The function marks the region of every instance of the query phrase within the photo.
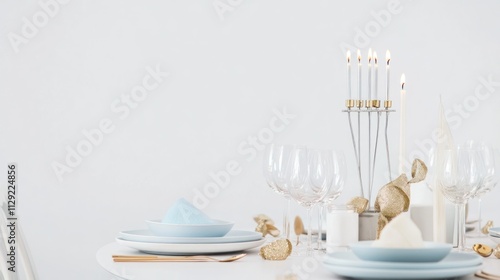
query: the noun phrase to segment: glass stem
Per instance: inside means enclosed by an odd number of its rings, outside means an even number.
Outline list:
[[[478,218],[477,227],[476,231],[478,232],[478,236],[481,235],[481,231],[482,217],[481,204],[482,200],[480,196],[478,198]]]
[[[459,203],[461,204],[456,204],[456,210],[458,214],[457,217],[457,228],[456,228],[458,235],[458,251],[465,251],[465,203]]]
[[[324,206],[322,202],[318,203],[318,229],[317,250],[322,250],[322,232],[323,216],[323,212]]]
[[[285,196],[286,201],[285,202],[284,206],[283,219],[283,232],[282,236],[287,239],[290,239],[290,227],[289,216],[290,202],[290,198],[287,196]]]
[[[309,207],[307,208],[308,224],[308,231],[307,246],[307,250],[308,252],[312,250],[312,213],[311,208],[313,207]]]

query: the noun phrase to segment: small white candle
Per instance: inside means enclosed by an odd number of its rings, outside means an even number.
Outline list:
[[[361,63],[361,54],[359,48],[357,52],[358,66],[358,86],[359,100],[362,100],[362,79],[361,68],[362,70]]]
[[[347,72],[348,82],[347,80],[348,85],[347,89],[348,93],[348,98],[349,100],[352,99],[351,82],[351,53],[349,49],[347,52]]]
[[[378,100],[378,62],[377,53],[375,52],[373,53],[374,63],[374,87],[373,96],[373,100]]]
[[[404,88],[405,86],[405,74],[402,74],[401,79],[401,92],[400,115],[400,141],[399,170],[400,174],[405,172],[404,168],[404,164],[406,156],[406,92]]]
[[[345,247],[352,243],[358,242],[359,230],[358,213],[351,208],[344,206],[340,205],[331,207],[328,211],[327,220],[327,251],[331,252],[335,251],[335,247]]]
[[[371,64],[372,56],[372,51],[370,47],[368,54],[368,100],[371,100],[371,93],[372,87],[371,89],[372,82],[371,84],[372,72],[372,62]]]
[[[386,54],[386,100],[389,100],[389,96],[390,80],[390,53],[387,49]]]

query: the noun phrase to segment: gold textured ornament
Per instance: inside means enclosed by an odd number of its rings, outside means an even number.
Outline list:
[[[410,183],[417,183],[425,179],[427,172],[427,168],[424,162],[419,159],[415,159],[413,162],[411,171],[412,177],[409,181],[406,174],[402,174],[397,178],[384,186],[378,192],[375,203],[375,210],[380,212],[379,217],[377,233],[377,239],[378,239],[382,230],[385,226],[388,223],[395,217],[401,213],[408,211],[410,204]]]
[[[481,256],[484,257],[489,257],[494,251],[492,248],[486,245],[482,244],[474,244],[473,246],[473,250]]]
[[[259,254],[263,259],[268,260],[284,260],[291,254],[292,250],[292,246],[291,242],[287,239],[280,239],[261,247]]]
[[[368,206],[368,199],[361,197],[354,197],[346,204],[352,206],[357,213],[360,214],[367,210]]]
[[[299,245],[300,235],[304,233],[305,231],[303,223],[301,218],[299,217],[301,216],[296,216],[294,222],[294,231],[297,237],[297,241],[296,246]]]
[[[496,257],[500,259],[500,243],[493,251],[493,253],[495,256]]]
[[[488,233],[489,235],[489,229],[493,227],[493,221],[491,220],[489,220],[483,227],[481,230],[482,233],[487,235]]]
[[[279,236],[280,232],[274,225],[274,224],[273,220],[268,217],[269,216],[262,214],[258,214],[260,215],[255,216],[253,220],[257,222],[257,225],[255,231],[260,232],[261,232],[263,237],[264,237],[268,234],[273,235],[271,236],[275,237]]]

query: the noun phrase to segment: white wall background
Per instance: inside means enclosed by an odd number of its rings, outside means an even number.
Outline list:
[[[429,138],[437,123],[438,96],[442,95],[457,142],[469,139],[485,140],[500,146],[499,124],[500,84],[494,83],[482,101],[473,96],[482,79],[500,81],[499,3],[495,1],[401,1],[384,27],[372,15],[388,9],[387,1],[198,1],[68,1],[40,28],[15,48],[9,38],[16,34],[21,37],[25,16],[31,23],[45,2],[4,0],[0,4],[0,150],[4,162],[17,161],[20,169],[20,215],[40,279],[110,279],[96,264],[95,253],[102,245],[112,242],[118,231],[145,227],[144,219],[160,218],[171,203],[179,197],[193,198],[195,192],[211,182],[210,172],[223,170],[230,159],[238,162],[243,170],[203,209],[211,216],[237,221],[237,228],[253,229],[252,215],[263,212],[279,219],[283,200],[267,187],[262,175],[262,150],[255,149],[257,158],[237,152],[239,145],[266,128],[276,110],[285,110],[296,116],[284,130],[274,135],[273,142],[305,144],[314,147],[342,149],[349,158],[350,176],[344,193],[339,200],[344,201],[357,194],[353,155],[345,117],[342,113],[346,84],[343,44],[362,49],[364,56],[370,47],[377,51],[382,62],[387,48],[392,54],[392,93],[396,97],[401,73],[406,73],[408,94],[408,151],[420,151],[418,143]],[[55,162],[64,163],[67,146],[74,148],[84,139],[82,130],[95,129],[104,118],[110,119],[115,127],[76,167],[59,181],[51,165]],[[112,111],[111,104],[122,95],[129,95],[133,86],[140,85],[148,66],[172,74],[125,118]],[[498,188],[485,199],[485,218],[500,223],[496,202],[500,192]],[[399,116],[395,114],[390,127],[394,167],[397,162]],[[387,181],[382,156],[375,181],[379,187]],[[232,3],[232,8],[220,17],[214,8],[213,3]],[[371,27],[364,41],[356,40],[358,31]],[[395,97],[394,106],[398,108],[400,99]],[[421,183],[413,188],[426,188]]]

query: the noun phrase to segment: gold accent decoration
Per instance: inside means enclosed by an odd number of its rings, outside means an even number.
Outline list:
[[[300,216],[296,216],[294,222],[294,231],[297,237],[297,241],[296,245],[300,244],[299,243],[299,241],[300,235],[304,233],[305,231],[302,219],[301,220]]]
[[[498,245],[497,246],[493,251],[494,251],[495,258],[496,257],[500,259],[500,244]]]
[[[473,250],[481,256],[484,257],[488,257],[492,254],[494,250],[490,247],[486,245],[482,244],[474,244],[473,246]]]
[[[353,197],[348,203],[347,201],[347,205],[351,205],[358,214],[360,214],[367,210],[368,206],[368,199],[361,197]]]
[[[482,227],[481,231],[482,233],[487,235],[489,233],[489,229],[493,227],[493,222],[494,221],[490,220]]]
[[[372,102],[371,106],[375,108],[379,108],[380,106],[380,100],[371,100],[371,104]]]
[[[268,260],[284,260],[291,254],[292,250],[292,246],[291,242],[287,239],[280,239],[261,247],[259,254],[263,259]]]
[[[401,213],[408,211],[410,203],[410,184],[419,182],[425,179],[427,172],[427,168],[424,162],[419,159],[415,159],[413,163],[411,173],[412,177],[409,181],[407,177],[404,173],[397,178],[380,189],[377,195],[375,203],[375,210],[380,212],[378,224],[377,239],[379,238],[380,233],[387,223],[388,223],[395,217]]]
[[[364,101],[362,100],[355,100],[356,106],[358,108],[362,108],[364,104]]]
[[[356,102],[352,99],[347,99],[345,105],[346,103],[346,107],[349,108],[350,108],[354,107],[355,103]]]
[[[280,232],[274,225],[274,221],[266,215],[264,214],[260,214],[254,217],[254,221],[258,223],[257,224],[255,231],[260,232],[261,232],[263,237],[264,237],[268,234],[273,235],[271,236],[275,237],[279,236]]]
[[[384,102],[384,106],[387,110],[387,108],[391,108],[392,106],[392,101],[390,100],[385,100]]]
[[[366,100],[365,103],[365,107],[367,108],[371,108],[372,106],[372,100]]]

